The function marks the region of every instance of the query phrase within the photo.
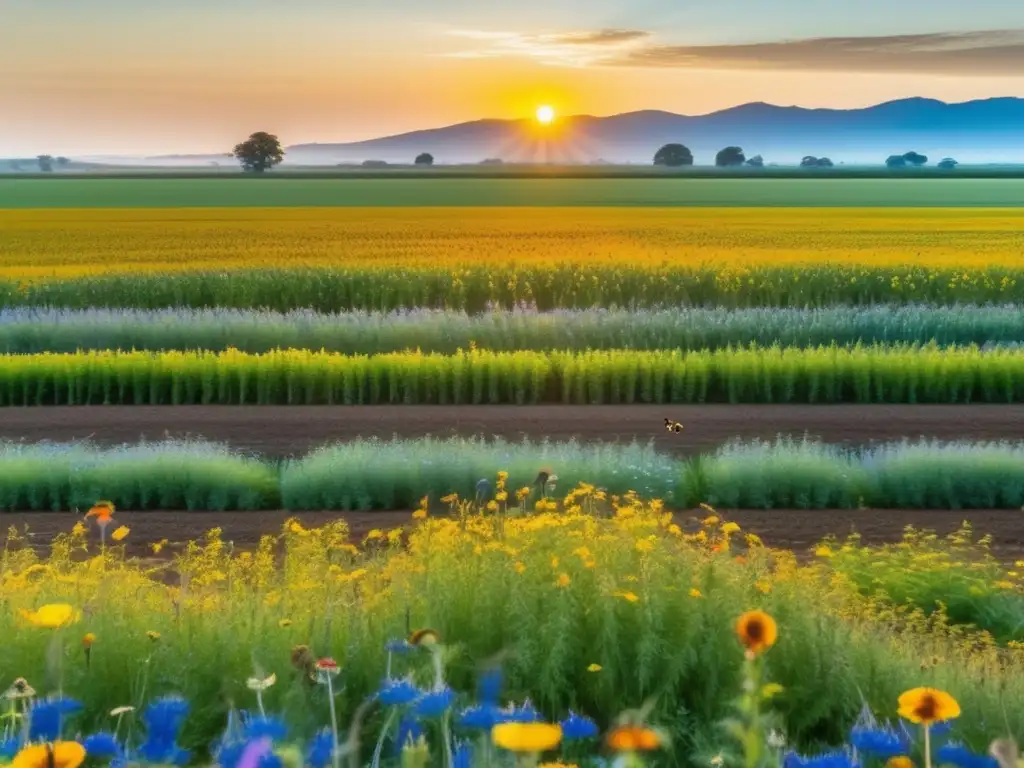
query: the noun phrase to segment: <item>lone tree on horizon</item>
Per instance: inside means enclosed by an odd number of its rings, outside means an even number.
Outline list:
[[[652,164],[670,167],[692,166],[694,162],[693,156],[690,150],[682,144],[674,143],[665,145],[656,152]]]
[[[432,166],[434,162],[434,158],[432,154],[425,152],[416,156],[413,164],[420,166]]]
[[[261,173],[277,164],[282,162],[284,154],[283,149],[277,136],[263,132],[252,133],[246,141],[235,146],[232,156],[238,159],[245,172]]]
[[[727,167],[744,165],[745,160],[745,156],[741,147],[731,146],[723,149],[716,154],[715,165],[719,167]]]
[[[53,157],[49,155],[39,155],[37,158],[37,163],[41,172],[52,172],[53,168]]]

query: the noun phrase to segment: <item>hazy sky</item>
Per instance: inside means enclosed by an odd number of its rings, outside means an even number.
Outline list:
[[[285,144],[354,140],[484,117],[530,116],[538,103],[551,103],[559,113],[611,114],[644,108],[698,114],[749,101],[851,108],[911,95],[956,101],[993,96],[1024,96],[1024,3],[1015,0],[441,0],[0,0],[0,156],[225,152],[255,129],[277,133]]]

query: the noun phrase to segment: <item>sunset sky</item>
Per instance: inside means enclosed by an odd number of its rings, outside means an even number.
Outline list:
[[[1024,96],[1024,3],[1007,0],[733,0],[429,0],[149,0],[0,0],[0,156],[191,153],[225,152],[255,129],[277,133],[285,144],[355,140],[486,117],[527,117],[543,102],[563,113],[611,114],[647,108],[697,115],[748,101],[847,108],[915,95],[957,101],[994,96]]]

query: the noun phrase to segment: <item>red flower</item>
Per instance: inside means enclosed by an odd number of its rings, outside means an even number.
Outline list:
[[[326,657],[319,659],[316,663],[316,668],[330,674],[336,674],[340,671],[337,663],[331,657]]]

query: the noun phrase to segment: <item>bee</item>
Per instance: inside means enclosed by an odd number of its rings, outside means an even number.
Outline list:
[[[683,431],[683,426],[680,422],[674,421],[668,418],[664,418],[665,425],[665,429],[670,432],[678,433]]]

